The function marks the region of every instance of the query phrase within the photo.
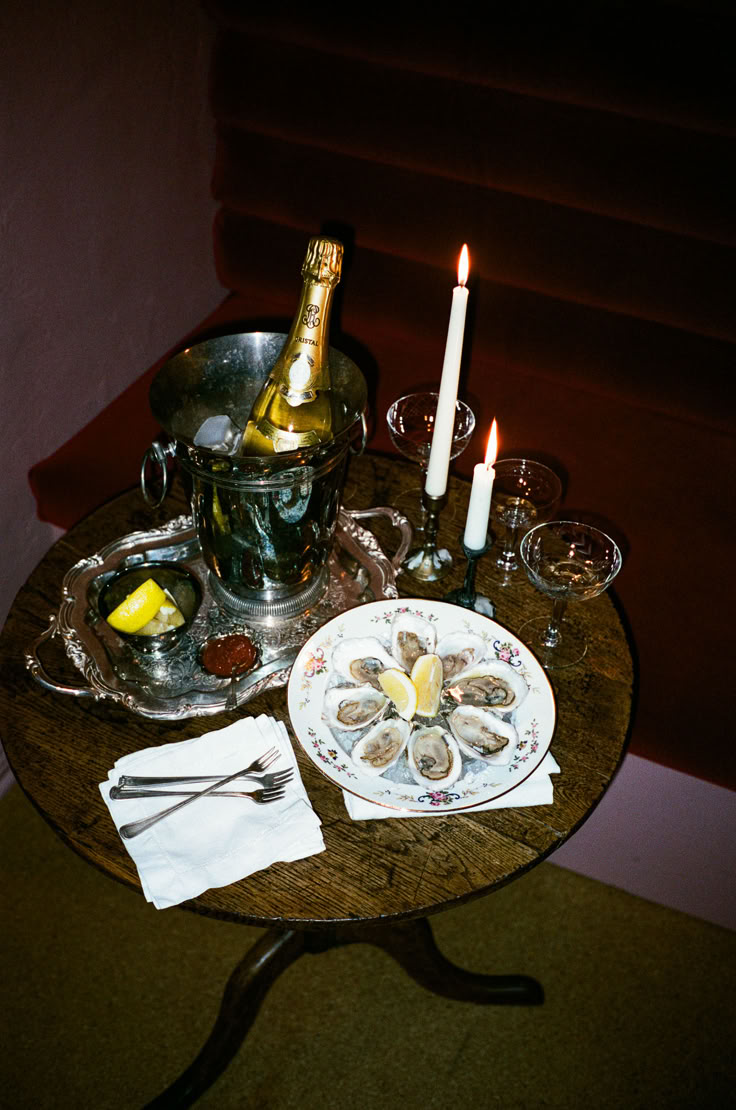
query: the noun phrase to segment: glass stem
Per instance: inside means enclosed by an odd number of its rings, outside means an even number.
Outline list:
[[[548,625],[543,634],[541,641],[544,646],[548,648],[552,648],[556,647],[560,639],[560,628],[567,606],[569,600],[565,597],[561,597],[554,600],[552,612]]]
[[[509,528],[506,547],[504,554],[508,562],[515,562],[519,537],[519,527]]]
[[[518,565],[517,560],[517,549],[519,537],[519,527],[511,527],[507,525],[502,549],[496,559],[496,564],[503,570],[509,572],[516,569]]]

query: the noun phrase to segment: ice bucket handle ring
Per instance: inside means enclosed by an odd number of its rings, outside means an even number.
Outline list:
[[[362,455],[366,446],[368,435],[367,420],[365,410],[360,415],[360,420],[362,429],[360,446],[356,448],[351,440],[349,447],[352,454],[358,456]]]
[[[175,444],[171,442],[163,444],[155,440],[144,453],[141,464],[140,477],[141,491],[144,499],[149,506],[156,508],[163,503],[169,488],[169,477],[167,460],[176,456],[176,449]],[[160,472],[160,490],[158,494],[151,490],[146,475],[147,467],[149,463],[158,468]]]

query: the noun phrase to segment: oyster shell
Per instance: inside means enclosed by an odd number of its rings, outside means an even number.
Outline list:
[[[466,668],[481,662],[487,652],[487,646],[483,638],[475,633],[464,631],[454,631],[444,635],[437,644],[436,653],[442,659],[443,669],[443,680],[446,684]]]
[[[368,684],[358,686],[333,686],[326,692],[323,707],[323,718],[333,729],[353,731],[372,725],[385,711],[390,700],[379,690]]]
[[[337,644],[332,655],[332,667],[342,678],[361,685],[367,683],[379,690],[378,674],[387,669],[403,669],[396,659],[391,656],[378,638],[372,637],[346,639]]]
[[[409,767],[414,780],[421,785],[430,788],[446,787],[452,784],[459,778],[462,771],[462,758],[458,744],[453,735],[440,726],[431,726],[415,730],[410,737],[407,749]]]
[[[420,656],[434,653],[436,642],[436,630],[433,624],[420,616],[404,613],[397,613],[393,619],[391,629],[391,651],[393,656],[409,674],[415,662]]]
[[[490,709],[497,713],[507,713],[517,709],[529,692],[524,678],[510,665],[498,659],[487,659],[468,668],[456,676],[451,686],[446,687],[445,696],[458,704],[481,706]]]
[[[404,750],[412,730],[412,724],[398,717],[378,722],[354,746],[351,753],[352,760],[363,774],[375,776],[382,775],[396,763]]]
[[[448,720],[452,733],[456,739],[462,752],[473,758],[480,758],[490,763],[507,765],[518,742],[518,733],[514,726],[496,713],[482,707],[470,705],[460,705],[451,714]]]

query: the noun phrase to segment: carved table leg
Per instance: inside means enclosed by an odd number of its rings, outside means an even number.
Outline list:
[[[487,975],[470,972],[458,967],[441,954],[435,942],[429,923],[425,918],[388,925],[367,926],[357,925],[316,932],[297,932],[272,929],[257,942],[235,969],[227,984],[220,1010],[211,1034],[195,1060],[169,1088],[147,1105],[147,1110],[181,1110],[192,1105],[222,1073],[239,1049],[258,1012],[261,1003],[275,979],[304,952],[316,954],[333,947],[354,943],[370,943],[382,948],[392,956],[416,982],[430,991],[452,999],[483,1004],[539,1004],[543,1002],[543,989],[536,980],[520,975]]]
[[[226,986],[220,1010],[212,1031],[196,1059],[170,1087],[148,1104],[147,1110],[172,1110],[191,1106],[218,1078],[239,1050],[265,996],[275,979],[304,952],[304,933],[271,929],[251,948],[233,972]]]
[[[372,943],[382,948],[392,956],[416,982],[425,988],[444,997],[482,1004],[516,1004],[535,1005],[543,1003],[544,995],[541,985],[534,979],[521,975],[487,975],[468,971],[456,966],[441,953],[437,946],[428,919],[418,919],[389,925],[349,927],[336,933],[335,943],[342,944],[356,942]]]

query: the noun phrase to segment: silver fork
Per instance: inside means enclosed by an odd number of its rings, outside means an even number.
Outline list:
[[[196,790],[176,789],[175,786],[200,781],[219,781],[222,776],[210,776],[192,779],[136,779],[124,776],[119,783],[111,788],[109,797],[115,800],[156,796],[183,796],[198,793]],[[241,776],[259,787],[268,788],[287,785],[293,777],[293,771],[288,769],[270,774],[266,773],[259,777]],[[234,791],[219,791],[215,794],[225,796],[243,796],[254,792]],[[174,789],[160,789],[169,786]]]
[[[205,791],[194,793],[184,798],[184,800],[150,817],[122,826],[119,830],[121,836],[127,839],[135,837],[175,811],[205,795],[214,792],[215,786]],[[279,800],[284,797],[285,791],[282,787],[261,788],[253,792],[234,793],[234,796],[246,798],[260,805],[270,804]]]
[[[210,775],[175,776],[133,776],[121,775],[116,786],[121,788],[163,786],[213,782],[225,777],[221,774],[212,774]],[[262,772],[258,773],[248,770],[239,777],[259,783],[267,783],[281,775],[289,775],[293,773],[290,769],[269,773]]]
[[[226,776],[216,775],[156,777],[152,776],[133,776],[121,775],[116,786],[141,786],[151,784],[210,782],[218,781]],[[233,777],[240,777],[255,776],[261,774],[278,759],[280,753],[278,747],[273,747]]]
[[[248,768],[244,768],[214,783],[205,789],[191,796],[186,797],[181,801],[157,814],[139,820],[120,827],[119,832],[123,838],[132,838],[151,827],[160,820],[174,812],[192,803],[201,797],[206,796],[225,786],[250,770],[258,763],[262,770],[278,757],[279,748],[273,748],[251,764]],[[265,798],[255,798],[255,794],[250,796],[261,803]],[[271,793],[275,792],[277,788],[272,788]],[[267,800],[278,800],[274,797]],[[267,793],[264,789],[263,794]]]
[[[110,797],[119,800],[154,797],[194,797],[199,796],[199,792],[191,790],[137,790],[134,789],[120,793],[110,793]],[[274,785],[262,787],[252,791],[240,791],[218,790],[209,795],[211,797],[254,798],[262,803],[264,799],[259,796],[268,795],[280,791],[279,797],[284,797],[286,783],[279,783]]]

